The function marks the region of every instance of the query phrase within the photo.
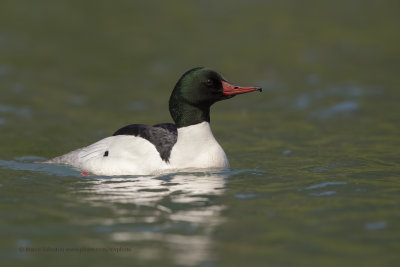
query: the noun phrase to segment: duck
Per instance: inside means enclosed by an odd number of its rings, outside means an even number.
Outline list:
[[[80,148],[43,162],[49,164],[62,164],[69,165],[80,170],[85,174],[90,173],[97,175],[113,176],[118,175],[150,175],[168,172],[193,171],[201,171],[213,169],[225,170],[230,168],[226,154],[213,135],[210,125],[210,108],[214,103],[231,98],[237,95],[257,91],[262,91],[262,87],[252,86],[246,87],[233,84],[227,81],[220,73],[205,67],[196,67],[185,72],[180,78],[173,89],[169,101],[169,111],[174,123],[162,123],[154,125],[136,124],[131,124],[119,129],[112,135],[85,147]]]

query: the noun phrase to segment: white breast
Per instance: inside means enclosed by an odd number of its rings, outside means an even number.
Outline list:
[[[203,122],[198,124],[185,127],[178,128],[178,139],[171,152],[170,163],[170,167],[174,169],[185,169],[214,168],[222,168],[224,169],[229,168],[229,163],[225,153],[212,134],[210,126],[208,122]]]

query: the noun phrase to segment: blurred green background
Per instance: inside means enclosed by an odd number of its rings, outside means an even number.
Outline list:
[[[287,97],[300,92],[322,87],[348,85],[384,88],[385,92],[397,97],[399,58],[398,1],[234,1],[148,1],[144,3],[134,1],[5,1],[0,2],[0,22],[1,104],[29,110],[24,118],[10,119],[0,127],[3,135],[1,157],[24,155],[32,142],[48,142],[38,140],[37,135],[53,139],[51,143],[63,143],[65,136],[76,135],[71,138],[88,138],[78,143],[93,140],[92,128],[101,129],[106,136],[122,125],[133,122],[154,123],[171,120],[167,111],[167,99],[176,81],[183,72],[195,66],[207,66],[221,72],[231,81],[241,84],[257,84],[273,91],[255,96],[248,96],[215,106],[215,120],[231,107],[239,108],[227,113],[240,112],[241,107],[247,110],[256,105],[278,96]],[[20,143],[21,147],[8,148],[9,138],[15,143]],[[32,147],[32,154],[44,153]],[[64,151],[64,147],[58,147],[57,152]],[[399,99],[388,98],[384,101],[394,101]]]

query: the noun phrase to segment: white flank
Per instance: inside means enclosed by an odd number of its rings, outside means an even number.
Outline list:
[[[71,165],[80,169],[99,175],[146,175],[181,169],[192,170],[208,168],[215,168],[224,169],[229,168],[229,163],[224,151],[215,139],[211,131],[209,123],[203,122],[198,124],[180,128],[178,130],[178,137],[177,142],[172,149],[169,164],[162,160],[159,153],[153,144],[143,138],[129,135],[121,135],[108,137],[86,147],[78,149],[66,154],[50,160],[44,163],[58,163]]]

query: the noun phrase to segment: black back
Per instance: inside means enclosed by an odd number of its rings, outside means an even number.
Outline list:
[[[169,162],[169,159],[172,148],[177,140],[177,125],[170,123],[163,123],[161,124],[157,124],[153,126],[146,125],[142,124],[134,124],[128,125],[116,131],[112,136],[123,135],[132,135],[141,137],[147,140],[153,144],[156,148],[159,153],[163,161]]]

